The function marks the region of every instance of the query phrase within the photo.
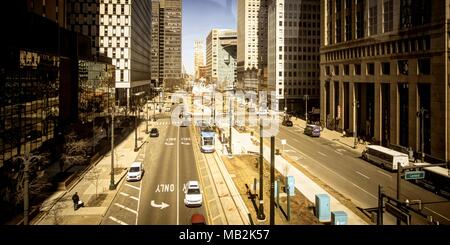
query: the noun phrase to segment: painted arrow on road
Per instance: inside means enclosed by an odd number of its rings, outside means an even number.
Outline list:
[[[157,208],[163,209],[169,207],[169,204],[167,204],[163,202],[161,203],[163,204],[156,204],[154,200],[151,201],[151,206]]]

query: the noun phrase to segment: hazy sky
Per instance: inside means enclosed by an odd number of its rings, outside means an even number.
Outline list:
[[[186,69],[187,73],[192,74],[194,73],[194,42],[197,38],[203,40],[206,51],[206,38],[212,28],[235,29],[237,24],[236,17],[236,0],[183,0],[183,20],[182,27],[183,31],[182,35],[183,63]]]

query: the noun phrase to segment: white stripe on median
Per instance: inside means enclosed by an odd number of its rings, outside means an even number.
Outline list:
[[[327,156],[327,155],[319,151],[318,152],[319,154],[323,156]]]
[[[124,184],[127,186],[135,189],[140,191],[140,188],[129,184]]]
[[[122,192],[120,192],[121,195],[127,197],[128,197],[134,200],[138,201],[140,199],[138,198],[130,195],[130,194]]]
[[[371,178],[367,176],[358,171],[355,171],[356,173],[366,178],[366,179],[370,179]]]
[[[122,225],[128,225],[128,224],[114,217],[110,216],[108,218],[116,222],[117,223],[118,223]]]
[[[117,203],[113,204],[119,207],[135,214],[137,214],[137,211],[129,208],[123,205]]]

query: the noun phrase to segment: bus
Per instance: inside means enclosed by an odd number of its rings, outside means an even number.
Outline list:
[[[368,145],[362,153],[362,158],[370,162],[372,162],[384,168],[385,167],[392,171],[397,170],[397,163],[400,163],[402,167],[409,166],[409,160],[408,155],[379,145]]]
[[[418,163],[413,165],[417,166],[420,170],[421,168],[425,173],[424,179],[409,180],[422,187],[446,198],[450,200],[450,169],[440,166],[434,166],[429,163]]]
[[[208,126],[209,127],[202,127],[200,133],[200,149],[202,153],[213,153],[215,150],[215,146],[214,148],[215,142],[215,133],[213,128]]]

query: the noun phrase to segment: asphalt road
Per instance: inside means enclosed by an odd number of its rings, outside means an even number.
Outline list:
[[[158,128],[160,133],[159,137],[148,138],[148,143],[145,150],[146,152],[144,162],[145,173],[142,180],[137,182],[126,182],[121,185],[119,191],[106,215],[103,224],[129,224],[152,225],[181,225],[190,224],[192,214],[199,213],[206,215],[204,207],[193,208],[189,208],[184,205],[184,199],[183,186],[186,181],[199,179],[195,162],[190,133],[188,127],[179,127],[170,125],[170,119],[166,117],[165,119],[160,119],[152,123],[153,127]]]
[[[287,143],[284,147],[285,153],[317,177],[346,197],[351,199],[356,205],[362,208],[372,208],[377,206],[378,194],[378,185],[382,185],[386,193],[393,197],[396,197],[396,174],[383,169],[361,159],[359,155],[337,142],[333,142],[322,138],[312,138],[303,134],[303,129],[297,126],[291,127],[280,126],[280,131],[276,138],[277,148],[283,150],[281,143],[281,139],[286,139]],[[401,200],[422,200],[423,203],[428,202],[442,202],[447,200],[409,182],[401,180]],[[428,204],[424,206],[424,210],[428,215],[432,215],[435,220],[439,220],[443,224],[450,224],[450,202],[444,203]],[[422,224],[427,222],[417,215],[413,215],[412,224]],[[394,223],[393,217],[385,213],[385,223]]]

